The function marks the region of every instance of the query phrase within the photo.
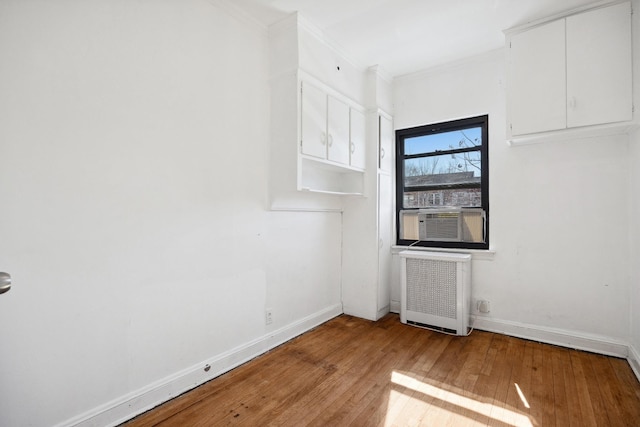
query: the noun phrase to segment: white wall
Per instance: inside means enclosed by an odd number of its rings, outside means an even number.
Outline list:
[[[531,328],[614,342],[628,342],[630,312],[629,255],[628,246],[629,217],[629,148],[627,136],[607,137],[509,147],[505,140],[504,58],[499,51],[452,66],[396,79],[394,85],[395,127],[400,128],[489,113],[490,175],[490,244],[495,253],[493,260],[474,260],[472,297],[491,301],[491,313],[483,319],[485,325]]]
[[[0,298],[0,425],[46,426],[77,421],[128,400],[136,410],[136,396],[159,387],[241,348],[340,306],[340,214],[265,212],[268,132],[267,31],[231,16],[210,1],[13,1],[0,1],[0,261],[0,270],[13,274],[14,288]],[[265,327],[264,308],[273,308],[274,324]]]

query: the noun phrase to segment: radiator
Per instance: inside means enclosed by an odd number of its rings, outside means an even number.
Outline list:
[[[412,325],[459,335],[467,335],[469,330],[471,266],[471,254],[445,253],[407,250],[400,252],[402,285],[401,290],[401,309],[400,314],[401,322]]]

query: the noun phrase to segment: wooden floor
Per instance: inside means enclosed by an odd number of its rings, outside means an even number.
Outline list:
[[[212,426],[233,425],[256,426],[497,426],[640,426],[640,384],[625,360],[552,346],[476,330],[468,337],[454,337],[401,324],[397,315],[390,314],[376,323],[343,315],[129,422],[125,426]]]

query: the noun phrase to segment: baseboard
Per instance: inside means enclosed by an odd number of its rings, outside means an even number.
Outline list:
[[[640,354],[636,348],[632,344],[629,347],[629,353],[627,359],[630,366],[639,381],[640,381]]]
[[[87,427],[100,426],[115,426],[159,405],[224,373],[337,316],[342,314],[342,304],[337,304],[306,317],[296,322],[269,333],[255,340],[186,369],[80,415],[61,423],[56,427],[77,426]],[[211,367],[205,372],[205,366]]]
[[[348,305],[343,305],[343,314],[356,317],[363,319],[372,321],[376,321],[377,319],[376,315],[377,311],[367,309],[363,311],[362,307],[352,307]]]
[[[548,328],[522,323],[494,319],[490,319],[480,316],[471,316],[474,329],[483,330],[560,346],[628,359],[630,346],[626,342],[616,341],[606,337],[580,333],[573,331],[552,328]]]
[[[388,305],[378,310],[376,316],[376,320],[379,320],[390,312],[390,306]]]
[[[400,313],[401,307],[400,301],[397,301],[391,300],[390,307],[390,312],[398,314]]]

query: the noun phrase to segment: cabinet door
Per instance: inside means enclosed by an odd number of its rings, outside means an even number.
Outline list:
[[[513,35],[510,41],[508,69],[508,105],[510,117],[511,135],[521,135],[552,130],[565,129],[566,123],[565,20],[559,20]]]
[[[583,126],[632,120],[631,12],[629,3],[622,3],[613,6],[602,8],[568,17],[566,21],[567,73],[567,127]]]
[[[364,114],[357,110],[351,109],[350,112],[351,116],[350,129],[350,165],[354,167],[364,169],[366,165],[365,146],[366,148],[366,119]]]
[[[392,168],[393,140],[393,129],[391,120],[383,116],[379,116],[379,168],[384,171],[390,172]]]
[[[378,176],[378,234],[379,240],[378,263],[378,299],[377,304],[379,310],[390,305],[391,247],[393,214],[392,209],[392,185],[391,176],[387,174],[381,173]]]
[[[301,114],[301,150],[303,154],[318,157],[323,159],[327,157],[327,136],[326,132],[327,124],[326,120],[327,114],[327,95],[319,89],[303,82],[302,87]]]
[[[328,159],[345,165],[349,165],[349,111],[350,109],[348,105],[328,95],[328,134],[327,138],[328,152]]]

